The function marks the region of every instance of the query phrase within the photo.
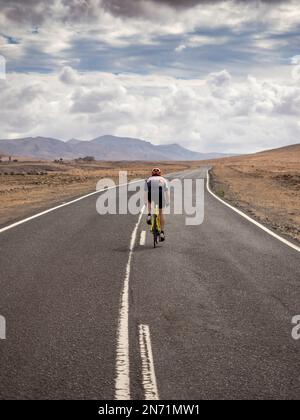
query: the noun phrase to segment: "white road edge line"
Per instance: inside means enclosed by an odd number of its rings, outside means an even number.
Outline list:
[[[145,181],[142,179],[123,184],[117,185],[113,187],[109,187],[109,188],[97,191],[95,191],[86,195],[80,197],[69,202],[64,202],[60,205],[54,207],[34,215],[2,228],[0,228],[0,234],[11,229],[35,219],[52,212],[64,207],[68,206],[85,199],[94,195],[99,194],[108,190],[109,190],[126,186],[141,183]],[[170,176],[174,174],[169,174],[165,177]]]
[[[145,246],[146,240],[146,231],[142,231],[141,233],[140,242],[140,246]]]
[[[40,217],[54,211],[59,209],[70,205],[85,199],[94,195],[99,194],[108,190],[126,186],[136,184],[141,182],[145,182],[142,180],[138,180],[126,184],[122,184],[102,190],[96,191],[80,197],[69,202],[64,203],[55,207],[49,209],[32,216],[0,229],[0,233],[2,233],[18,226],[23,224]]]
[[[145,400],[159,400],[159,396],[158,391],[154,365],[153,355],[151,342],[150,329],[148,325],[139,325],[139,336],[140,348],[142,363],[142,368],[143,384],[145,395]]]
[[[129,283],[131,271],[131,266],[138,230],[145,209],[145,205],[142,210],[137,223],[132,234],[131,240],[129,257],[126,270],[126,274],[122,292],[117,337],[117,346],[116,369],[115,392],[115,400],[130,400],[130,373],[129,350]]]
[[[252,223],[267,233],[283,243],[293,249],[299,252],[300,252],[300,247],[283,238],[272,231],[263,225],[253,219],[241,211],[227,203],[211,191],[209,183],[210,179],[210,175],[208,170],[207,175],[207,188],[208,192],[218,200],[238,214]]]

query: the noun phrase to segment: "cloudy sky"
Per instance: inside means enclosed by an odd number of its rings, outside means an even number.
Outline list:
[[[299,1],[244,0],[213,1],[203,0],[0,0],[0,68],[6,60],[6,79],[0,73],[0,139],[30,136],[46,136],[66,140],[71,138],[88,139],[107,134],[144,138],[158,144],[177,142],[196,151],[249,152],[300,142],[300,12]]]

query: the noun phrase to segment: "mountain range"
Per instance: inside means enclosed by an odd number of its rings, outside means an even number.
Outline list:
[[[66,142],[52,138],[40,137],[31,137],[18,139],[0,140],[0,150],[7,155],[50,160],[62,158],[65,159],[73,159],[88,156],[93,156],[96,160],[109,161],[133,161],[137,160],[146,161],[182,161],[205,160],[229,156],[229,155],[218,153],[200,153],[189,150],[177,144],[161,145],[155,145],[147,141],[131,138],[106,135],[87,141],[72,139]]]

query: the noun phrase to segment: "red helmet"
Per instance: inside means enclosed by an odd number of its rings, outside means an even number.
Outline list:
[[[154,168],[152,171],[152,176],[161,176],[162,173],[160,169],[158,168]]]

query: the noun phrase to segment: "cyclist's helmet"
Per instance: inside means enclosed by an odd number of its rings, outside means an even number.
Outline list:
[[[162,173],[160,169],[158,168],[154,168],[152,171],[152,176],[161,176]]]

